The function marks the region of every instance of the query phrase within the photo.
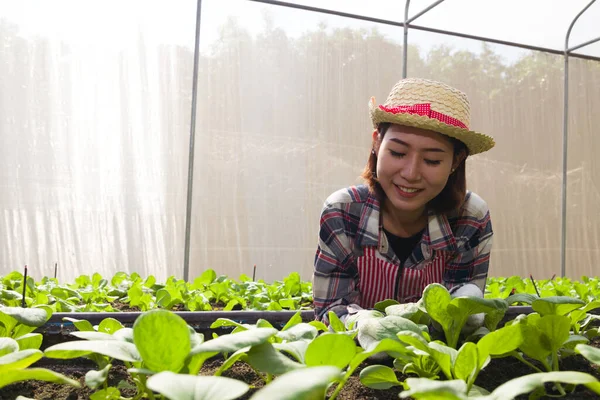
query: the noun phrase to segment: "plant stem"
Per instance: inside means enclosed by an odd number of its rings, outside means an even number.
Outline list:
[[[524,363],[526,365],[538,372],[542,373],[545,371],[543,371],[523,358],[523,357],[520,353],[516,352],[515,351],[512,355],[520,361]]]
[[[340,381],[335,390],[329,399],[330,400],[335,400],[347,382],[348,378],[352,373],[351,371],[349,376],[348,371]]]
[[[26,294],[27,276],[27,265],[25,265],[24,270],[23,288],[22,299],[22,308],[25,308],[26,306]]]
[[[539,298],[540,297],[541,297],[536,284],[531,274],[530,275],[530,279],[536,292]]]
[[[553,368],[554,371],[559,371],[558,356],[556,351],[555,350],[552,354],[552,358]],[[559,382],[555,383],[557,389],[562,396],[565,396],[566,394],[565,390]]]

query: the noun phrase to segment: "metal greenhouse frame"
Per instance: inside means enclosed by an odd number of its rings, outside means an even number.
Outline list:
[[[600,37],[595,38],[570,47],[569,41],[572,30],[577,21],[592,5],[597,0],[592,0],[574,17],[565,33],[564,48],[563,50],[534,46],[526,44],[438,29],[413,24],[414,21],[446,0],[438,0],[409,18],[410,0],[406,0],[403,22],[393,21],[337,11],[274,0],[247,0],[254,2],[319,13],[332,15],[403,28],[403,63],[402,76],[406,78],[408,67],[407,63],[408,33],[410,29],[419,30],[510,46],[564,56],[564,73],[563,126],[562,157],[561,238],[561,274],[564,278],[566,271],[567,181],[568,109],[569,69],[569,58],[573,57],[591,60],[600,61],[600,57],[574,53],[574,51],[591,44],[600,41]],[[185,229],[185,243],[183,273],[183,278],[187,281],[189,277],[190,239],[192,205],[196,112],[198,89],[198,81],[200,30],[202,0],[197,0],[193,79],[192,104],[191,121],[189,143],[189,156],[187,190],[187,199]]]

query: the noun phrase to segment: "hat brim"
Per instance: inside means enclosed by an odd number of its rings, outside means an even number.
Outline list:
[[[403,125],[430,130],[452,137],[464,143],[469,151],[469,155],[478,154],[489,150],[495,146],[495,142],[492,137],[479,132],[474,131],[446,124],[436,119],[420,115],[404,113],[395,114],[382,110],[378,107],[371,106],[370,113],[374,127],[376,127],[381,123],[389,123]]]

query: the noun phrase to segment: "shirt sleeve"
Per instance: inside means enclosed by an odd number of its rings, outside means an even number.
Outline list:
[[[358,279],[358,271],[355,257],[352,251],[351,237],[347,234],[345,225],[344,212],[338,205],[326,205],[321,214],[318,244],[315,259],[313,277],[313,299],[316,319],[321,320],[327,323],[327,315],[329,311],[334,311],[338,317],[343,317],[347,312],[347,306],[357,301],[359,294],[357,287]]]
[[[444,273],[444,282],[446,287],[450,288],[467,283],[472,283],[479,287],[484,294],[489,267],[490,256],[493,239],[493,231],[489,211],[486,209],[481,218],[465,217],[461,235],[463,239],[458,247],[458,253],[447,263]]]

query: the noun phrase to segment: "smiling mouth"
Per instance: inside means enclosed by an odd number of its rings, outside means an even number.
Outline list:
[[[399,185],[395,185],[399,190],[405,193],[409,194],[416,193],[423,190],[424,189],[411,188]]]

